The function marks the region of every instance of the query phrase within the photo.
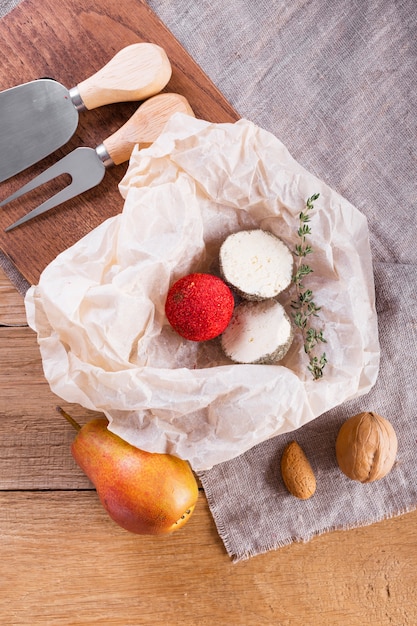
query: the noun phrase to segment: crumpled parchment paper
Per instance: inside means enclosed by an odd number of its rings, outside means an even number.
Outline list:
[[[300,166],[276,137],[245,119],[232,124],[215,124],[176,113],[158,140],[148,149],[134,151],[126,174],[119,186],[124,202],[123,212],[105,222],[59,256],[43,271],[38,285],[30,287],[25,300],[28,323],[37,333],[45,375],[53,392],[65,400],[105,413],[111,430],[143,450],[173,453],[189,461],[196,472],[237,456],[265,439],[296,429],[344,401],[365,394],[376,381],[380,361],[371,255],[366,217],[342,197]],[[308,197],[317,192],[321,194],[311,215],[311,244],[315,252],[307,258],[314,271],[305,279],[321,309],[318,321],[328,342],[323,345],[328,361],[323,379],[314,381],[307,369],[308,360],[298,331],[289,353],[279,365],[236,365],[224,358],[217,339],[202,344],[183,340],[169,327],[163,311],[169,285],[184,274],[196,271],[216,272],[219,245],[230,232],[256,227],[274,232],[293,250],[296,243],[299,215]],[[278,298],[290,313],[292,292],[290,288]]]

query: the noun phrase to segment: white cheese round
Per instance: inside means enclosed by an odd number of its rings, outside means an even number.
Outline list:
[[[244,297],[249,299],[260,300],[274,297],[288,287],[292,280],[293,264],[293,258],[289,248],[277,237],[268,231],[257,230],[242,231],[229,235],[223,243],[220,249],[220,267],[224,279]]]
[[[282,359],[290,347],[293,337],[293,330],[291,322],[282,305],[273,300],[258,302],[243,302],[235,308],[231,321],[221,337],[222,350],[233,361],[239,363],[273,363]]]

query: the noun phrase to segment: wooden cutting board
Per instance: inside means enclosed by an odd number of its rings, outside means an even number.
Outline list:
[[[170,32],[142,0],[62,0],[57,4],[55,0],[25,0],[0,22],[0,39],[2,43],[2,61],[0,69],[0,90],[42,77],[51,77],[71,88],[98,70],[120,49],[133,43],[144,41],[156,43],[165,49],[173,67],[172,78],[164,91],[180,93],[188,99],[197,117],[215,122],[229,122],[238,120],[238,114]],[[123,201],[118,190],[118,185],[128,166],[122,165],[108,170],[100,185],[8,233],[4,233],[4,228],[52,195],[59,188],[54,184],[49,184],[0,209],[0,249],[29,283],[37,283],[41,272],[57,254],[74,243],[106,219],[122,211]],[[95,147],[124,123],[137,108],[137,102],[110,105],[81,114],[77,131],[69,143],[49,157],[0,185],[0,197],[5,198],[22,185],[78,146]],[[8,155],[0,155],[3,160]]]

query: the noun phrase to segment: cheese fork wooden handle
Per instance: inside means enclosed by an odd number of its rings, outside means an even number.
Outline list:
[[[169,119],[174,113],[179,112],[193,116],[193,111],[186,98],[177,93],[163,93],[146,100],[126,123],[112,135],[102,142],[113,164],[117,165],[128,160],[133,150],[134,146],[138,144],[142,148],[148,146],[160,135]]]
[[[160,92],[170,80],[172,70],[170,62],[165,51],[158,45],[144,42],[130,45],[120,50],[109,62],[93,75],[81,82],[69,91],[72,101],[79,110],[85,108],[90,110],[111,103],[143,100]]]

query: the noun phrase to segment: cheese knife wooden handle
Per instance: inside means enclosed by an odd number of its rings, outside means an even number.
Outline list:
[[[86,109],[90,110],[111,103],[143,100],[161,91],[169,81],[172,73],[171,65],[166,53],[161,47],[155,44],[144,42],[130,45],[122,49],[104,66],[94,74],[80,83],[69,91],[72,100],[78,110]]]

